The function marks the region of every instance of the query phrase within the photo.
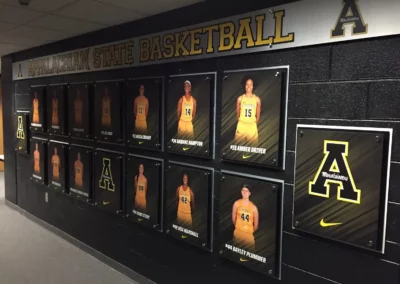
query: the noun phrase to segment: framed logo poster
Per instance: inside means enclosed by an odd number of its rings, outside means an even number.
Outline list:
[[[205,157],[209,157],[213,155],[214,135],[214,120],[211,118],[214,117],[213,104],[215,93],[215,73],[202,73],[198,74],[188,74],[173,76],[170,77],[167,83],[167,139],[168,151],[181,154]]]
[[[255,164],[275,168],[280,168],[284,169],[285,163],[285,146],[287,98],[288,68],[263,68],[261,69],[233,70],[224,72],[222,99],[222,119],[221,132],[222,154],[223,160],[251,164]]]
[[[66,135],[66,128],[68,108],[68,104],[66,99],[67,85],[63,84],[64,85],[52,85],[48,86],[47,91],[47,120],[48,130],[47,130],[50,134],[61,135]]]
[[[314,235],[383,253],[385,241],[387,200],[389,176],[390,172],[390,161],[392,138],[392,129],[333,126],[297,125],[297,132],[293,222],[294,228]]]
[[[16,124],[17,128],[15,136],[16,142],[16,149],[17,153],[28,154],[29,154],[29,145],[28,141],[29,137],[28,127],[29,119],[29,112],[18,112],[17,110],[16,121],[17,119]]]
[[[253,270],[279,278],[280,278],[281,254],[282,207],[284,183],[279,180],[272,180],[249,176],[238,173],[223,171],[222,176],[220,192],[219,247],[219,253],[221,256]]]
[[[45,96],[45,92],[46,90],[44,86],[32,86],[30,89],[31,112],[31,120],[30,118],[31,123],[30,127],[31,131],[38,132],[44,132],[45,130],[45,117],[46,119],[45,113],[46,107]]]

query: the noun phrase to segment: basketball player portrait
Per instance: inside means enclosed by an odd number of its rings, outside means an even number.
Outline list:
[[[83,164],[81,161],[81,156],[79,152],[78,152],[77,156],[77,160],[74,163],[74,178],[75,186],[79,188],[82,188],[83,184]]]
[[[139,91],[139,95],[135,98],[134,103],[134,104],[135,133],[142,134],[146,134],[147,132],[147,119],[149,107],[149,103],[148,99],[144,96],[145,89],[144,85],[140,85]]]
[[[194,136],[193,121],[195,118],[197,106],[196,100],[194,98],[191,93],[192,86],[190,81],[186,80],[184,83],[184,96],[182,96],[178,102],[177,109],[178,127],[178,131],[177,135],[182,138],[193,139]]]
[[[235,227],[233,235],[233,244],[238,247],[246,250],[251,252],[255,252],[255,247],[254,232],[258,230],[259,224],[259,216],[257,207],[250,201],[251,191],[250,186],[246,184],[242,186],[241,192],[242,198],[234,202],[232,210],[232,221]]]
[[[56,95],[56,93],[54,90],[52,101],[52,125],[57,126],[59,125],[59,118],[58,114],[59,110],[58,103],[58,99]]]
[[[177,188],[176,192],[177,204],[177,220],[178,224],[187,228],[192,228],[192,212],[194,208],[195,201],[193,192],[189,186],[189,178],[187,173],[184,173],[182,178],[183,184]]]
[[[34,159],[34,173],[40,175],[40,154],[39,150],[38,143],[35,144]]]
[[[135,193],[134,208],[141,212],[145,212],[147,203],[146,199],[147,189],[147,179],[145,175],[144,174],[144,166],[145,165],[141,164],[139,166],[138,173],[135,177]]]
[[[111,99],[109,95],[108,88],[106,87],[105,86],[104,93],[102,100],[102,107],[101,122],[102,126],[106,128],[110,128],[111,126],[111,111],[110,113],[111,105]]]
[[[77,90],[76,96],[74,101],[74,105],[73,109],[74,113],[74,123],[76,127],[81,127],[82,125],[82,121],[83,101],[79,90]]]
[[[51,160],[52,169],[52,173],[53,181],[59,181],[60,175],[60,158],[57,151],[58,151],[56,147],[54,149],[54,153]]]
[[[242,143],[249,143],[255,146],[258,142],[258,128],[257,126],[260,118],[261,112],[261,102],[260,98],[253,93],[254,83],[252,79],[247,79],[245,86],[245,94],[238,97],[237,102],[237,116],[238,122],[235,134],[235,143],[239,144]]]
[[[37,92],[34,92],[33,107],[33,115],[32,122],[38,124],[40,123],[39,112],[39,101],[38,97]]]

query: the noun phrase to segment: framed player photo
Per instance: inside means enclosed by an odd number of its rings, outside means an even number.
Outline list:
[[[256,164],[274,168],[284,168],[285,164],[285,147],[286,119],[288,72],[288,68],[265,68],[261,69],[255,69],[228,71],[224,72],[222,99],[222,119],[221,132],[222,154],[223,160],[245,163]]]
[[[215,73],[203,73],[201,74],[191,74],[175,76],[171,76],[167,83],[167,137],[168,151],[188,155],[207,157],[212,156],[213,152],[212,145],[214,145],[214,127],[212,117],[214,117],[213,105],[215,90]]]
[[[16,121],[17,119],[16,124],[17,128],[16,133],[16,149],[17,153],[28,154],[29,154],[29,145],[28,141],[29,137],[28,127],[29,119],[29,112],[18,112],[17,110]]]
[[[393,129],[335,126],[297,125],[296,154],[294,193],[293,228],[324,238],[352,245],[384,254],[385,248],[386,217]]]
[[[127,159],[126,201],[127,217],[133,221],[148,227],[160,230],[161,210],[160,202],[162,183],[162,160],[146,158],[142,156],[130,155]]]
[[[66,192],[66,181],[68,166],[66,151],[69,145],[66,143],[50,140],[48,147],[48,158],[47,162],[48,166],[48,186],[53,189],[57,191]]]
[[[93,153],[92,149],[88,148],[81,147],[77,145],[71,145],[69,149],[69,159],[68,163],[69,167],[69,191],[71,196],[82,201],[92,203],[92,171],[93,173],[92,166]]]
[[[121,118],[122,114],[120,102],[121,98],[121,81],[109,81],[107,82],[96,82],[94,87],[95,91],[95,138],[99,141],[104,141],[114,143],[122,143],[122,123]]]
[[[213,177],[213,169],[197,168],[182,164],[176,164],[170,163],[167,169],[166,208],[167,215],[166,218],[166,232],[170,235],[180,240],[204,249],[211,250],[211,246],[212,211],[213,205],[212,201],[213,191],[212,183]]]
[[[67,132],[66,125],[67,121],[66,117],[68,112],[68,105],[66,99],[67,85],[52,85],[48,86],[47,91],[47,123],[48,127],[47,131],[51,134],[60,135],[66,135],[66,130]]]
[[[32,109],[32,101],[30,93],[30,86],[29,81],[17,81],[14,85],[14,99],[15,97],[14,104],[14,109],[17,110],[24,111],[28,111],[29,114]]]
[[[33,86],[30,88],[31,114],[31,120],[30,118],[31,123],[30,127],[31,131],[36,132],[44,132],[45,130],[45,109],[46,111],[45,102],[45,94],[46,88],[43,86]]]
[[[161,96],[163,89],[163,77],[153,77],[155,78],[130,79],[126,84],[126,134],[127,142],[129,146],[146,148],[151,149],[161,150],[161,131],[162,127],[161,118],[161,108],[162,110]]]
[[[230,172],[222,172],[222,176],[220,192],[219,245],[219,252],[221,256],[249,268],[265,274],[280,278],[281,250],[282,208],[284,183],[279,180],[271,180]]]
[[[68,87],[68,110],[69,118],[68,123],[69,133],[71,137],[89,139],[92,137],[92,128],[91,123],[92,119],[90,101],[91,103],[91,86],[87,83],[81,83],[79,84],[70,84]]]
[[[39,138],[33,137],[31,139],[32,159],[32,176],[33,180],[44,185],[46,182],[46,174],[47,172],[46,166],[47,157],[46,159],[47,151],[46,147],[47,145],[47,141]]]
[[[122,184],[123,176],[123,171],[124,155],[120,153],[116,153],[95,150],[95,164],[94,168],[95,184],[94,198],[96,206],[115,214],[119,214],[122,213],[122,204],[123,182]]]

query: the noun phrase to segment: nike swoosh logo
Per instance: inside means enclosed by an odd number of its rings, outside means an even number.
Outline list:
[[[250,154],[249,156],[243,155],[242,157],[244,160],[250,158],[251,156]]]
[[[328,227],[341,225],[343,223],[328,223],[324,222],[324,219],[321,219],[320,224],[322,227]]]
[[[144,143],[143,141],[140,141],[139,144],[140,145]]]
[[[190,147],[186,148],[183,148],[183,151],[187,151],[189,148]]]
[[[240,262],[246,262],[250,260],[248,259],[246,259],[240,258]]]
[[[112,202],[107,202],[103,201],[103,205],[107,205],[111,203]]]
[[[138,220],[140,223],[143,219],[142,218],[138,218]]]
[[[182,235],[182,237],[181,235],[182,239],[185,239],[189,237],[187,236]]]

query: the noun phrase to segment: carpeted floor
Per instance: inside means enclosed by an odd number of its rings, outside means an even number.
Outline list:
[[[99,284],[129,284],[136,283],[126,277],[100,261],[61,238],[30,220],[18,212],[10,208],[4,204],[4,173],[0,173],[0,284]]]

